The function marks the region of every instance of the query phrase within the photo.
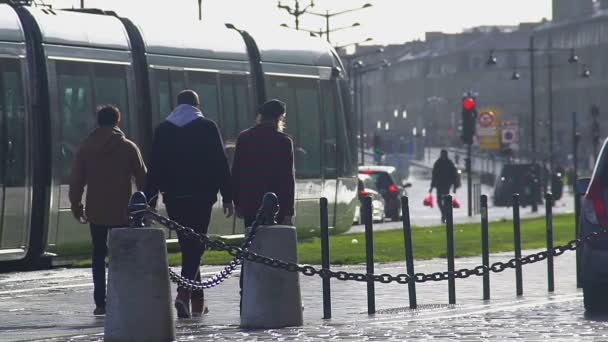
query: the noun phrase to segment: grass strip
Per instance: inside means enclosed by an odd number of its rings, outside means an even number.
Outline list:
[[[413,227],[413,252],[415,259],[445,258],[447,253],[446,242],[446,226],[435,226],[431,227]],[[363,233],[330,236],[330,253],[331,263],[336,265],[357,264],[365,262],[365,239]],[[374,235],[374,256],[376,262],[405,261],[405,256],[402,230],[377,231]],[[454,229],[456,257],[476,256],[481,254],[481,233],[480,224],[457,224]],[[490,222],[489,227],[490,249],[491,253],[513,251],[513,221]],[[521,237],[523,249],[541,248],[546,246],[546,230],[544,218],[521,220]],[[574,215],[570,214],[554,215],[553,225],[554,229],[554,246],[563,245],[574,238]],[[298,245],[299,262],[305,264],[321,264],[320,238],[314,238],[304,241],[300,241]],[[203,265],[224,265],[232,258],[228,253],[219,251],[208,251],[203,258]],[[169,264],[174,266],[180,264],[181,256],[178,249],[173,247],[169,249]],[[73,267],[90,267],[90,259],[76,259]]]

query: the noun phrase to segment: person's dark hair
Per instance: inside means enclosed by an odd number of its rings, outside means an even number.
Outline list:
[[[179,105],[183,104],[190,105],[196,107],[200,105],[199,97],[197,93],[195,91],[191,90],[183,90],[178,94],[177,99],[177,104]]]
[[[284,115],[286,112],[286,103],[276,99],[272,99],[267,101],[258,108],[258,123],[265,121],[266,122],[270,121],[275,123],[276,129],[282,132],[285,126],[284,119]]]
[[[271,99],[263,104],[259,107],[258,111],[262,118],[266,120],[275,120],[277,119],[286,112],[286,107],[285,103],[279,100],[275,99]]]
[[[440,157],[443,158],[448,158],[448,151],[444,149],[443,148],[440,152]]]
[[[120,121],[121,114],[119,110],[116,106],[110,105],[104,105],[99,107],[98,106],[97,115],[97,122],[99,126],[104,127],[112,127],[117,126]]]

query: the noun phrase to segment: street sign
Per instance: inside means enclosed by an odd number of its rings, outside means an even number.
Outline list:
[[[501,137],[499,124],[500,120],[500,110],[493,108],[484,108],[486,109],[481,109],[478,118],[478,127],[477,134],[480,148],[488,150],[498,150],[501,146]]]
[[[484,128],[488,128],[494,126],[495,122],[495,115],[493,112],[489,111],[484,111],[479,114],[478,118],[478,122],[480,126]]]
[[[517,142],[518,138],[516,129],[510,127],[508,128],[504,128],[502,131],[502,143],[507,144],[511,144]]]

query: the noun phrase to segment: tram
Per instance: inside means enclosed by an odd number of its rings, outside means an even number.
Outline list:
[[[182,20],[163,25],[153,22],[136,22],[112,12],[100,10],[60,10],[0,3],[0,262],[20,260],[30,264],[54,256],[71,247],[86,244],[89,240],[88,226],[80,224],[71,216],[68,194],[68,184],[73,158],[80,143],[94,127],[96,106],[103,104],[115,104],[122,111],[121,130],[141,147],[144,156],[148,155],[154,127],[172,110],[178,91],[188,88],[199,92],[203,114],[219,123],[228,155],[232,156],[237,134],[254,123],[257,105],[273,97],[288,103],[287,131],[294,139],[296,170],[296,225],[300,236],[318,234],[320,196],[329,198],[330,228],[336,233],[347,231],[352,223],[356,202],[356,123],[351,110],[347,76],[335,51],[325,41],[296,32],[276,32],[271,36],[254,34],[229,24],[216,26],[202,22]],[[209,234],[230,235],[243,234],[242,221],[223,218],[218,204],[213,213]]]

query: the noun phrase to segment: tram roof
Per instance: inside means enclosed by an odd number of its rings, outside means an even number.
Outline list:
[[[135,21],[143,37],[147,53],[152,54],[199,58],[248,61],[247,47],[239,33],[222,25],[185,19],[181,20],[169,21],[164,24],[160,24],[156,21]]]
[[[52,10],[43,8],[29,7],[26,9],[33,15],[41,30],[43,42],[49,44],[111,49],[120,50],[129,50],[130,46],[128,36],[126,30],[120,20],[114,16],[110,15],[102,15],[66,10]]]
[[[315,66],[334,67],[334,58],[331,52],[331,47],[325,40],[318,37],[312,37],[308,33],[291,31],[283,28],[278,28],[272,35],[264,34],[259,34],[254,31],[251,34],[257,44],[262,62],[271,63],[297,64]]]
[[[18,17],[16,11],[8,5],[4,4],[0,4],[0,18],[2,18],[0,21],[0,41],[11,42],[24,42],[24,36],[22,28]]]

